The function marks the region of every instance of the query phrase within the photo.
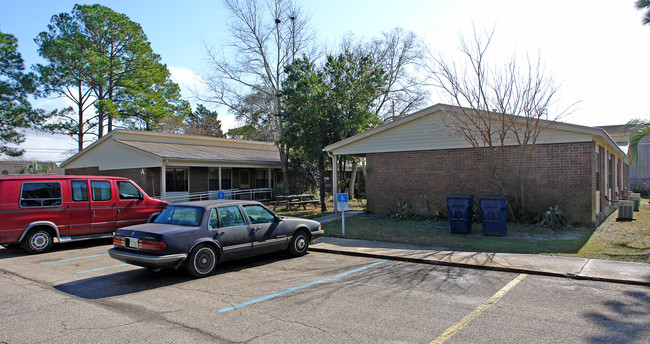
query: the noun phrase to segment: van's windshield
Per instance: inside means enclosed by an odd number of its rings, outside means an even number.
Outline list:
[[[203,208],[187,206],[173,206],[171,205],[166,207],[156,219],[153,223],[170,224],[185,226],[199,226],[200,223],[203,216],[204,209]]]

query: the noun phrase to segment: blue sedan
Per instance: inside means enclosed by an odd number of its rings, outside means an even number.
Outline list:
[[[114,233],[113,242],[114,247],[108,250],[110,256],[124,262],[148,268],[154,272],[164,268],[177,268],[184,266],[191,275],[198,277],[208,276],[214,273],[218,263],[267,253],[285,250],[293,256],[301,256],[307,253],[309,243],[324,234],[319,222],[306,219],[278,216],[259,202],[234,200],[212,200],[187,202],[167,206],[153,222],[120,228]]]

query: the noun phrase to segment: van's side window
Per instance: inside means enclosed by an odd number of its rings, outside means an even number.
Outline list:
[[[117,181],[117,184],[119,196],[120,199],[140,199],[141,195],[139,189],[134,185],[130,182],[124,181]]]
[[[28,183],[23,183],[22,188],[20,202],[21,207],[44,207],[59,206],[62,204],[61,191],[61,185],[57,182],[30,182]]]
[[[87,182],[85,181],[71,181],[72,197],[73,201],[88,201],[88,191]]]
[[[111,199],[111,186],[109,181],[91,181],[92,201],[107,201]]]

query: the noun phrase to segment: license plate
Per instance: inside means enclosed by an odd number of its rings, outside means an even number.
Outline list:
[[[137,249],[138,247],[138,239],[134,238],[128,238],[128,247]]]

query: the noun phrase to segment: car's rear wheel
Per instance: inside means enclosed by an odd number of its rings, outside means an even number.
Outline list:
[[[52,234],[48,231],[43,229],[35,229],[30,231],[24,240],[23,247],[27,252],[32,253],[43,253],[48,251],[52,248],[53,242]]]
[[[186,263],[187,272],[196,277],[203,277],[208,276],[214,273],[216,269],[217,261],[217,255],[214,249],[207,245],[201,245],[193,249]]]
[[[295,232],[288,248],[288,252],[293,256],[296,257],[304,255],[307,253],[309,242],[308,234],[303,230],[298,230],[300,231]]]

